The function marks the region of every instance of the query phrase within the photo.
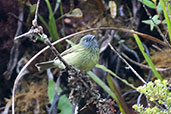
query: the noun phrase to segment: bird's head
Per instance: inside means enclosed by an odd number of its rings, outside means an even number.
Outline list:
[[[96,39],[95,40],[95,35],[93,35],[87,34],[89,35],[85,35],[85,36],[81,38],[80,43],[80,44],[86,48],[98,48],[98,43]]]

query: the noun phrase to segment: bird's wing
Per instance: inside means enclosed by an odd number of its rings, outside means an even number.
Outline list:
[[[61,53],[61,57],[62,56],[66,55],[70,53],[79,51],[84,50],[83,46],[82,46],[78,44],[68,49]]]

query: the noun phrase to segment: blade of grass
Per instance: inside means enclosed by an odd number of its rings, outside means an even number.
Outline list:
[[[57,30],[56,23],[53,13],[51,6],[49,2],[49,0],[45,0],[48,7],[49,13],[49,31],[51,38],[52,36],[52,41],[54,41],[58,40],[58,34]]]
[[[44,26],[45,24],[46,30],[47,28],[49,32],[49,26],[48,25],[42,16],[38,14],[38,16],[40,20],[43,24]]]
[[[162,78],[155,68],[155,67],[148,55],[145,53],[144,48],[142,44],[140,39],[139,39],[138,35],[134,34],[134,37],[137,43],[139,48],[140,48],[140,50],[144,57],[147,62],[152,69],[152,70],[154,73],[157,79],[164,80]]]
[[[60,20],[62,21],[62,29],[61,33],[64,38],[65,35],[65,31],[64,33],[65,29],[64,19]],[[62,1],[60,5],[60,11],[62,17],[64,14],[63,10]]]
[[[166,5],[166,1],[162,0],[160,0],[161,5],[163,10],[164,16],[166,20],[168,29],[169,36],[170,38],[170,43],[171,41],[171,22],[169,18],[168,14],[166,10],[166,6],[164,5]],[[169,4],[169,6],[170,6],[170,5]],[[170,9],[169,10],[170,12]]]
[[[59,8],[59,4],[61,3],[61,0],[56,0],[56,3],[55,8],[53,12],[55,14],[58,8]]]
[[[170,16],[171,14],[171,4],[168,3],[167,6],[168,4],[168,10]]]
[[[86,73],[98,84],[111,96],[114,98],[116,98],[116,97],[109,87],[100,79],[98,79],[100,78],[96,76],[93,72],[90,71]]]
[[[119,108],[123,114],[131,114],[130,110],[129,110],[127,105],[120,92],[115,84],[113,79],[110,75],[110,73],[107,77],[107,79],[109,86],[116,96],[116,97],[118,100],[117,104],[120,104],[118,105],[119,107]]]

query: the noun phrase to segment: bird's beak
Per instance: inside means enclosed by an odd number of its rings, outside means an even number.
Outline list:
[[[91,40],[94,40],[95,39],[95,35],[94,34],[91,38]]]

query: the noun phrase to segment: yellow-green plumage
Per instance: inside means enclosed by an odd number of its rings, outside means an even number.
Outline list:
[[[98,45],[96,40],[95,40],[93,35],[86,35],[81,39],[80,43],[68,49],[62,53],[61,54],[62,58],[67,62],[67,64],[71,65],[83,71],[88,71],[92,69],[98,62],[99,58],[99,50]],[[63,63],[58,59],[57,58],[51,61],[45,62],[44,62],[36,64],[37,68],[40,70],[44,70],[48,68],[53,68],[57,67],[61,69],[64,69],[65,67]]]

